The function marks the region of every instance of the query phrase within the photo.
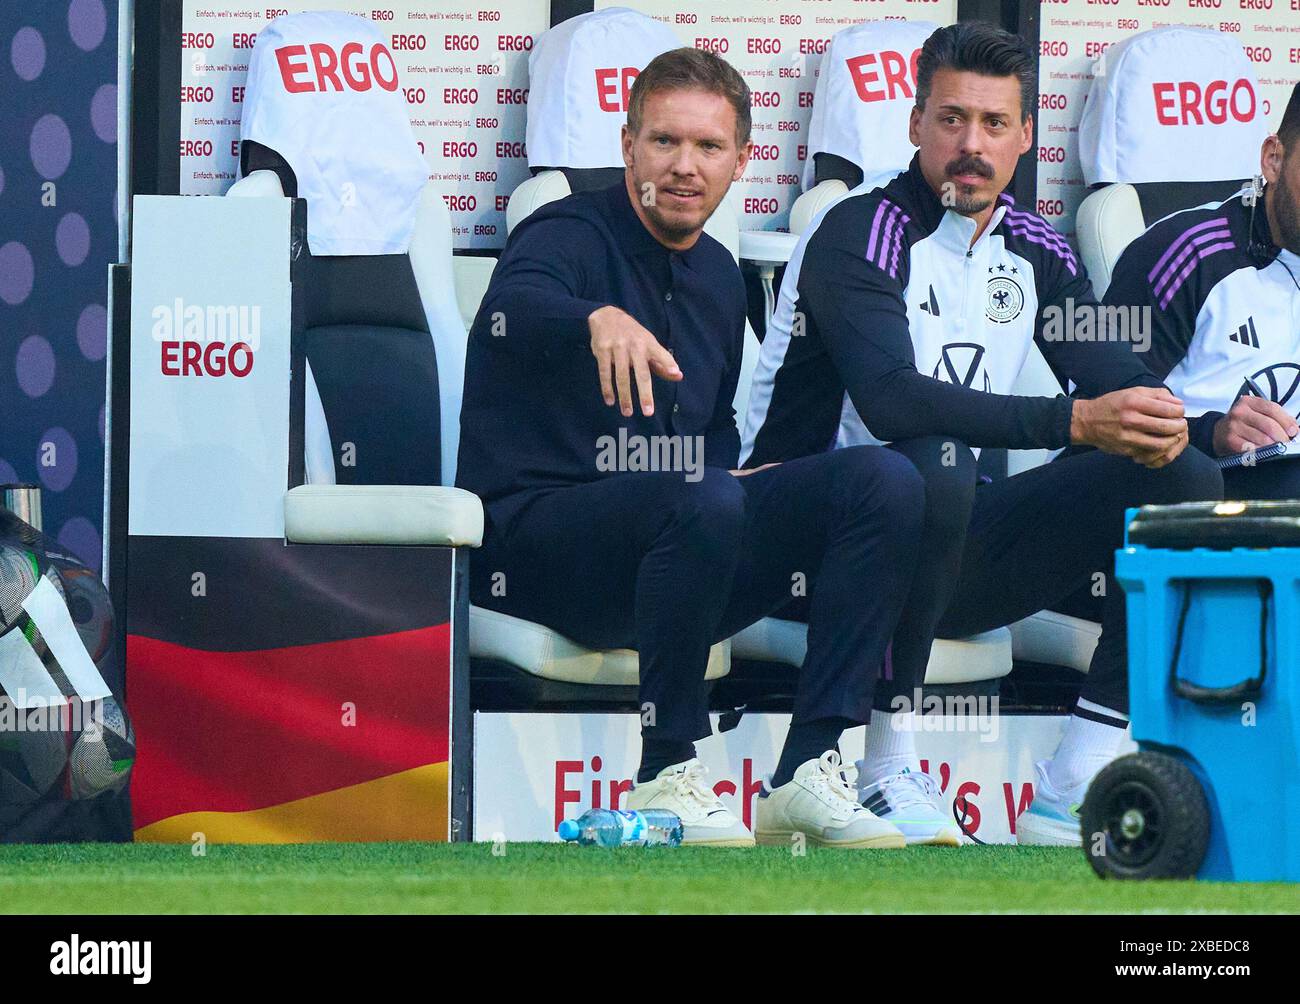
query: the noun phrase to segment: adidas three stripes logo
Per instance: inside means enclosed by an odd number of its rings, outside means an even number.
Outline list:
[[[1229,334],[1229,340],[1257,349],[1260,347],[1252,315],[1248,320],[1237,328],[1235,332]]]

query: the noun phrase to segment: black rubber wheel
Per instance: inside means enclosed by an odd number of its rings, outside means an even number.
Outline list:
[[[1103,878],[1140,879],[1178,879],[1194,877],[1202,862],[1209,842],[1210,814],[1204,790],[1189,768],[1176,758],[1161,753],[1143,752],[1120,758],[1102,769],[1089,787],[1081,811],[1083,849],[1094,871]]]

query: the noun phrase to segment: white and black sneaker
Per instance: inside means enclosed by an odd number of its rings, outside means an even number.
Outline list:
[[[946,802],[935,779],[928,773],[906,769],[861,787],[859,793],[863,805],[881,818],[894,824],[904,835],[908,845],[927,845],[960,846],[963,835],[954,818],[946,809]]]
[[[707,768],[696,758],[665,768],[651,781],[637,784],[624,798],[624,807],[629,810],[659,809],[674,813],[681,819],[683,826],[682,845],[753,847],[755,841],[748,829],[721,801],[706,782]]]

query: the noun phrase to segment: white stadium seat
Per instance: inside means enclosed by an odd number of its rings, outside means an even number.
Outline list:
[[[1100,624],[1064,614],[1050,611],[1042,611],[1010,626],[1012,650],[1015,660],[1063,666],[1085,674],[1089,671],[1091,659],[1100,636]]]
[[[456,547],[479,547],[482,541],[484,516],[481,501],[471,492],[448,486],[387,485],[304,485],[292,489],[285,495],[285,538],[296,543],[387,544]]]
[[[453,275],[455,295],[463,324],[467,330],[471,327],[487,289],[497,261],[496,256],[456,255],[453,260]]]
[[[603,686],[636,686],[639,680],[638,653],[630,649],[587,649],[543,625],[473,605],[470,610],[471,655],[476,658],[492,659],[552,681]],[[730,669],[730,642],[725,641],[711,647],[705,675],[705,680],[714,680],[727,675]]]
[[[1007,675],[1012,669],[1013,634],[1004,627],[960,640],[937,640],[933,646],[924,681],[928,685],[955,685],[998,679]],[[769,616],[736,634],[731,640],[733,658],[785,664],[794,667],[801,666],[806,652],[807,624]]]
[[[314,257],[355,258],[388,254],[389,273],[397,277],[408,266],[430,336],[438,375],[440,481],[447,486],[454,484],[467,331],[454,295],[450,215],[439,192],[422,178],[425,172],[401,99],[376,88],[364,96],[365,108],[346,104],[357,99],[341,93],[329,99],[331,116],[381,119],[387,124],[385,166],[411,163],[408,174],[374,170],[373,151],[349,139],[342,143],[321,142],[326,133],[313,133],[300,119],[281,111],[283,97],[278,74],[250,72],[246,103],[248,114],[242,164],[264,166],[247,172],[226,193],[231,198],[283,197],[289,188],[308,199],[308,245]],[[300,544],[392,544],[478,547],[484,524],[481,503],[472,493],[437,485],[337,484],[328,420],[310,365],[306,372],[305,463],[307,484],[291,489],[284,499],[286,539]],[[347,214],[313,216],[314,200],[304,193],[322,192],[338,171],[350,178],[364,206],[370,198],[386,208],[383,220],[362,219],[360,233]],[[276,24],[280,34],[373,31],[366,21],[329,12],[282,18]],[[393,189],[400,177],[412,192],[402,219],[391,216]],[[387,227],[394,247],[375,249],[375,234]],[[393,254],[404,243],[406,252]]]
[[[1226,198],[1257,171],[1260,147],[1268,132],[1262,110],[1245,123],[1230,115],[1223,122],[1185,123],[1175,130],[1162,128],[1152,82],[1177,79],[1198,85],[1202,93],[1216,80],[1245,81],[1257,96],[1260,90],[1254,66],[1234,37],[1204,28],[1166,27],[1138,33],[1109,48],[1096,62],[1093,79],[1079,128],[1079,147],[1084,180],[1094,191],[1080,204],[1076,219],[1079,250],[1098,297],[1105,296],[1115,263],[1126,246],[1149,226],[1173,212]]]
[[[841,29],[832,36],[821,61],[814,92],[802,182],[803,193],[792,208],[790,233],[801,234],[812,219],[853,187],[874,175],[884,179],[906,169],[915,150],[908,138],[908,124],[915,97],[910,70],[923,43],[940,25],[923,21],[890,22],[873,21]],[[852,166],[856,173],[847,179],[835,171],[833,157]],[[908,70],[903,86],[894,85],[891,70]]]

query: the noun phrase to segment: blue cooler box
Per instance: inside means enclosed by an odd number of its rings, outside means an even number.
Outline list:
[[[1127,513],[1126,546],[1117,553],[1116,574],[1127,595],[1132,730],[1141,751],[1109,764],[1091,784],[1082,811],[1084,851],[1098,875],[1123,878],[1196,877],[1219,880],[1300,880],[1300,502],[1227,502],[1144,507]]]

